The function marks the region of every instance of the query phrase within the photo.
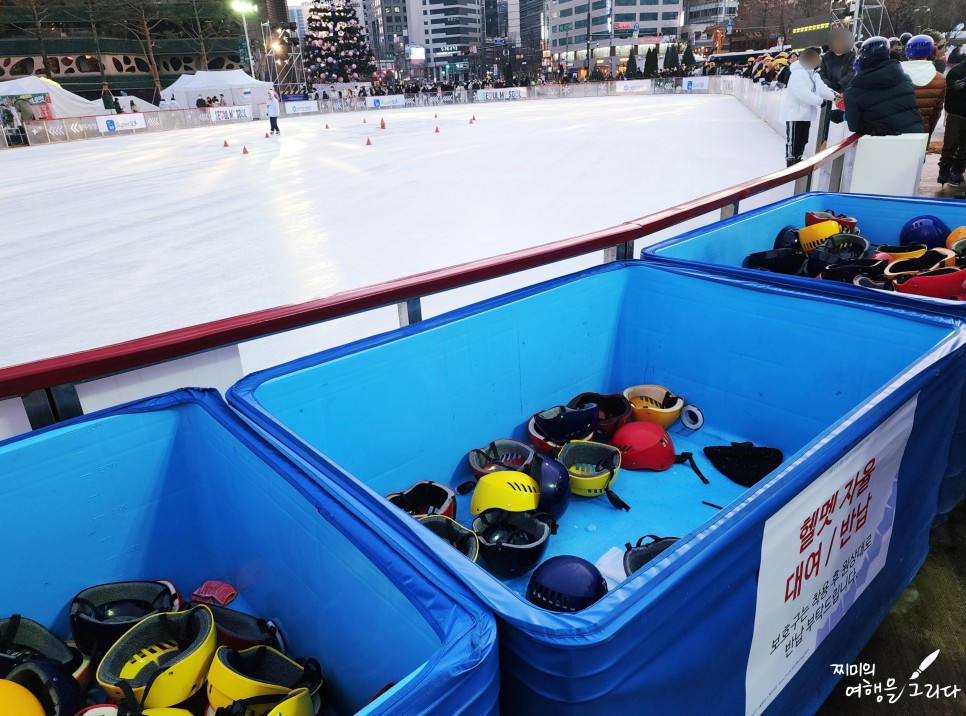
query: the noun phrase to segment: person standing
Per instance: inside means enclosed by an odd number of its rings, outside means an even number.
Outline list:
[[[839,94],[844,94],[856,74],[853,68],[856,56],[852,49],[853,43],[853,34],[845,27],[834,27],[829,32],[829,51],[823,55],[819,69],[819,75],[821,79],[830,89]]]
[[[104,109],[110,111],[114,110],[114,99],[107,83],[105,81],[102,85],[102,93],[101,98]]]
[[[25,97],[21,96],[15,100],[14,105],[22,121],[33,121],[36,119],[30,102]]]
[[[279,102],[276,94],[271,90],[267,92],[268,96],[266,109],[270,122],[270,133],[281,134],[278,125],[279,109],[280,111]]]
[[[208,105],[204,97],[200,94],[199,94],[196,101],[196,108],[206,108]]]
[[[919,107],[925,132],[931,136],[941,116],[946,92],[946,82],[941,73],[937,72],[933,63],[935,52],[935,46],[932,38],[927,35],[918,35],[911,38],[905,47],[906,61],[901,63],[902,70],[909,76],[915,89],[916,100]]]
[[[923,125],[912,82],[902,70],[900,62],[892,58],[890,44],[885,37],[876,36],[866,40],[861,47],[858,61],[859,71],[845,93],[845,118],[850,131],[873,136],[890,136],[909,133],[922,133]]]
[[[959,62],[949,71],[945,78],[946,84],[945,109],[946,113],[944,142],[939,162],[939,173],[938,182],[942,184],[949,183],[957,186],[963,183],[966,166],[966,62]]]
[[[834,100],[838,95],[822,82],[818,74],[818,68],[821,61],[821,53],[817,47],[809,47],[802,51],[798,62],[792,65],[787,89],[785,93],[781,116],[786,123],[786,157],[787,167],[798,163],[802,160],[810,129],[811,123],[815,118],[815,110],[825,102]]]
[[[177,101],[174,95],[172,95],[169,101],[168,108],[172,110],[176,110],[180,109],[180,105]]]

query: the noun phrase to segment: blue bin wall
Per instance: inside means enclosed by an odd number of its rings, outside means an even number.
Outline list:
[[[790,198],[672,238],[642,249],[642,258],[717,271],[782,285],[796,286],[810,292],[853,297],[855,300],[898,308],[912,306],[915,310],[953,316],[966,322],[966,305],[960,302],[937,300],[870,290],[837,282],[825,282],[807,278],[768,274],[741,268],[742,261],[749,253],[770,249],[779,230],[786,225],[803,226],[805,212],[831,209],[857,218],[860,231],[873,245],[898,243],[900,230],[905,223],[916,215],[930,214],[939,217],[951,228],[966,225],[966,201],[844,194],[810,193]],[[939,513],[948,512],[966,497],[966,385],[957,422],[939,499]]]
[[[944,382],[964,379],[963,332],[955,321],[909,313],[905,316],[832,298],[812,299],[800,292],[632,262],[595,269],[517,292],[412,326],[249,376],[230,390],[229,398],[249,419],[371,507],[374,526],[402,540],[431,568],[456,574],[486,601],[499,617],[504,713],[617,714],[743,714],[744,672],[750,649],[763,522],[915,394],[919,394],[915,426],[900,470],[897,515],[887,565],[766,713],[811,713],[837,681],[827,665],[854,657],[923,561],[951,430],[943,416],[959,404]],[[586,390],[616,391],[647,380],[665,384],[703,408],[707,426],[691,436],[672,430],[678,450],[712,444],[740,438],[783,448],[786,469],[747,492],[702,464],[713,483],[704,487],[684,465],[661,474],[622,472],[614,488],[633,506],[629,513],[616,512],[603,500],[574,499],[547,554],[583,549],[594,561],[607,548],[651,531],[684,537],[655,567],[624,581],[593,607],[568,616],[533,608],[520,594],[526,579],[504,584],[472,564],[378,496],[421,479],[466,480],[465,451],[507,434],[520,436],[528,415]],[[720,513],[698,505],[701,498],[727,506]],[[466,522],[469,496],[460,498],[460,517]]]
[[[292,655],[318,658],[335,691],[337,713],[355,713],[388,682],[407,682],[372,706],[372,713],[453,713],[451,697],[465,701],[467,714],[487,714],[495,709],[496,668],[495,626],[479,605],[472,611],[459,607],[392,549],[375,538],[357,515],[336,504],[323,490],[249,430],[213,392],[185,391],[102,413],[0,444],[1,505],[0,542],[5,545],[4,572],[18,578],[0,580],[0,613],[21,613],[49,626],[63,639],[69,636],[67,613],[71,597],[87,585],[130,579],[171,579],[185,595],[208,578],[231,582],[239,591],[235,607],[278,622]]]

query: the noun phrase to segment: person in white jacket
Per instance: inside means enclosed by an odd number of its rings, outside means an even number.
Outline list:
[[[280,131],[278,127],[278,120],[280,109],[279,100],[274,91],[268,91],[267,109],[267,113],[270,121],[270,133],[276,134],[280,134]]]
[[[801,161],[808,138],[811,123],[815,118],[816,110],[825,100],[832,101],[838,99],[838,95],[825,84],[819,76],[817,70],[821,62],[821,54],[818,48],[810,47],[803,50],[797,62],[790,66],[790,76],[784,98],[781,117],[786,123],[786,158],[787,166],[791,166]]]

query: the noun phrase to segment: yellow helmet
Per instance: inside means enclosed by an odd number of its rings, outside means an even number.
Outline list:
[[[307,689],[302,688],[293,691],[276,704],[272,706],[266,711],[265,716],[315,716],[316,711],[313,705],[313,700]]]
[[[788,64],[788,60],[784,58],[779,58],[774,61],[774,65],[781,66],[787,66]]]
[[[799,242],[803,250],[807,253],[809,253],[822,244],[830,237],[842,231],[840,224],[832,220],[825,220],[799,229]]]
[[[670,427],[678,418],[684,406],[684,399],[672,393],[666,388],[660,385],[647,384],[632,386],[624,391],[625,398],[631,403],[634,420],[644,422],[655,422],[666,428]]]
[[[580,496],[593,497],[603,494],[616,478],[620,468],[621,454],[618,449],[610,445],[585,441],[573,441],[564,446],[560,454],[560,461],[567,469],[570,476],[570,484],[572,493]]]
[[[218,649],[208,674],[207,694],[211,713],[236,704],[243,708],[245,715],[254,714],[258,716],[275,715],[274,703],[291,695],[293,689],[303,689],[309,697],[309,705],[313,707],[312,696],[318,693],[323,683],[321,669],[315,660],[309,658],[302,665],[269,646],[260,645],[240,651],[224,646]]]
[[[536,510],[539,502],[539,486],[532,478],[523,473],[515,471],[498,471],[487,474],[480,478],[474,490],[471,502],[471,513],[477,515],[488,509],[497,508],[517,512]]]
[[[946,243],[946,248],[953,250],[958,250],[953,248],[954,244],[966,240],[966,226],[960,226],[960,227],[953,229],[947,238]],[[960,252],[963,249],[959,249]]]
[[[784,51],[778,53],[776,57],[779,59],[786,59],[789,57],[789,53]]]
[[[146,617],[125,633],[104,657],[96,672],[97,681],[113,701],[133,701],[146,708],[170,707],[181,703],[197,692],[204,682],[216,648],[216,630],[212,613],[206,605],[198,605],[185,612],[173,613],[160,613]]]
[[[88,707],[77,713],[76,716],[117,716],[122,713],[121,709],[118,705],[110,704],[102,704]],[[181,708],[164,707],[160,708],[137,710],[138,716],[192,716],[191,711]],[[122,712],[129,713],[129,709]]]
[[[45,716],[44,710],[39,700],[28,689],[21,685],[5,679],[0,679],[0,716]]]

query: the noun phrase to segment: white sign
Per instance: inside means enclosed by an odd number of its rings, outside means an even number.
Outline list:
[[[100,115],[96,117],[98,129],[101,133],[108,133],[108,134],[137,129],[146,129],[146,123],[143,113],[131,113],[129,114],[105,115]]]
[[[709,78],[705,76],[703,77],[687,77],[682,79],[681,86],[686,91],[709,90]]]
[[[366,106],[370,108],[401,107],[405,106],[405,95],[383,95],[385,96],[367,97],[366,100]]]
[[[836,463],[766,521],[763,534],[753,637],[746,673],[746,716],[756,716],[766,709],[848,611],[886,563],[895,514],[898,472],[913,425],[918,394],[905,404]]]
[[[631,80],[627,81],[618,81],[616,84],[616,89],[617,93],[624,93],[647,92],[651,91],[652,87],[652,80]]]
[[[527,88],[521,87],[519,88],[480,89],[476,91],[476,99],[482,101],[505,99],[527,99]]]
[[[285,110],[286,114],[298,114],[319,112],[318,104],[314,101],[299,100],[301,101],[292,101],[284,102]]]
[[[220,122],[232,121],[240,119],[251,119],[251,114],[250,107],[246,106],[233,106],[231,107],[212,107],[208,109],[211,123]]]

